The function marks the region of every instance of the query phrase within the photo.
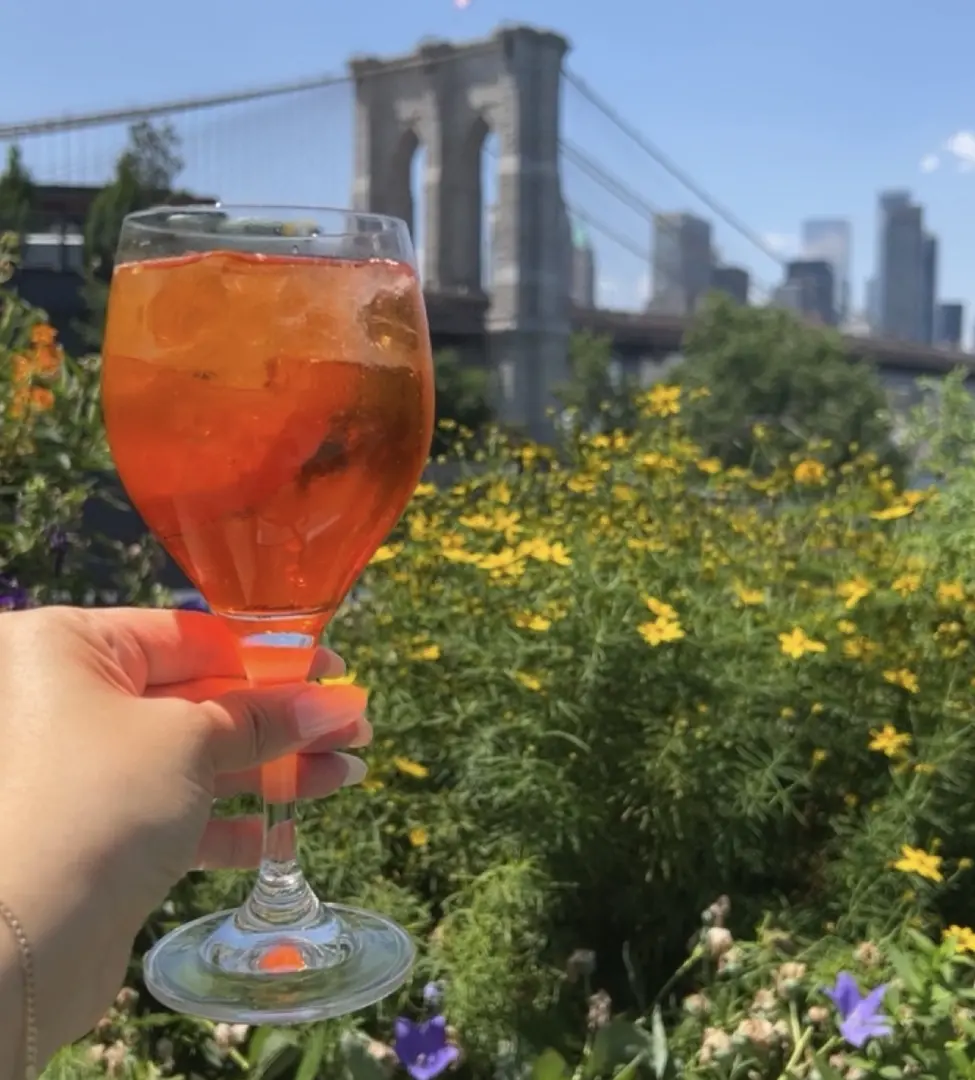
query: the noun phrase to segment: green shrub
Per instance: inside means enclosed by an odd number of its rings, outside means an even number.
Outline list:
[[[98,392],[100,366],[94,357],[76,361],[65,354],[43,312],[26,305],[11,290],[0,288],[0,609],[34,603],[142,602],[154,596],[155,548],[149,543],[126,546],[83,527],[83,513],[105,495],[98,479],[111,467],[104,436]],[[12,236],[0,238],[0,287],[10,274],[16,253]]]
[[[115,1075],[293,1073],[303,1059],[302,1079],[382,1070],[393,1016],[418,1014],[418,987],[433,977],[445,983],[444,1011],[456,1031],[467,1076],[511,1075],[550,1048],[534,1072],[539,1080],[560,1080],[558,1061],[587,1060],[586,1000],[597,987],[644,1019],[650,1042],[626,1033],[639,1072],[661,1051],[661,1025],[672,1032],[669,1058],[691,1068],[701,1032],[675,1015],[686,984],[708,987],[705,968],[686,962],[688,941],[699,941],[700,913],[721,893],[735,901],[729,929],[744,939],[771,920],[812,951],[806,967],[819,980],[849,962],[844,948],[859,941],[902,942],[909,923],[938,935],[945,922],[965,924],[975,824],[971,711],[975,586],[966,544],[942,542],[973,524],[970,478],[961,466],[935,491],[903,491],[874,454],[814,442],[796,450],[753,429],[761,466],[724,466],[689,439],[681,415],[707,392],[660,385],[642,397],[635,430],[582,436],[561,455],[487,435],[450,487],[421,486],[402,523],[366,572],[359,598],[337,617],[328,636],[372,693],[371,776],[361,788],[304,809],[304,862],[322,896],[378,906],[404,921],[423,946],[415,986],[376,1011],[304,1032],[236,1034],[197,1021],[144,1012],[125,999],[90,1046],[65,1056],[57,1068],[102,1071],[114,1045]],[[188,879],[146,929],[148,935],[243,896],[247,876],[213,874]],[[743,980],[719,995],[722,1023],[732,1024],[771,962],[765,936],[746,950]],[[578,1075],[609,1076],[625,1063],[608,1054]],[[43,458],[30,475],[77,477],[75,470]],[[744,1066],[735,1076],[779,1077],[778,1064]],[[599,966],[580,976],[578,958],[592,951]],[[937,964],[967,967],[939,950]]]

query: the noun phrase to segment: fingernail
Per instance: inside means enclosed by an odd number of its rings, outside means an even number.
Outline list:
[[[346,766],[346,773],[342,783],[342,787],[353,786],[362,782],[366,777],[368,770],[366,763],[360,758],[347,754],[339,752],[336,756],[342,759]]]
[[[367,746],[372,742],[373,734],[373,730],[371,724],[363,718],[358,721],[359,734],[348,742],[348,747],[352,749],[363,748]]]
[[[327,733],[345,723],[349,723],[364,712],[367,696],[363,689],[355,686],[318,687],[303,693],[294,701],[294,719],[300,739],[309,740]]]

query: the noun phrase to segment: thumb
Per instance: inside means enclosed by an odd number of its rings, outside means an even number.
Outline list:
[[[291,685],[280,685],[234,691],[201,704],[209,729],[209,746],[211,761],[216,774],[239,771],[272,761],[323,736],[347,726],[364,713],[369,694],[362,688],[352,685],[319,685],[302,683]]]

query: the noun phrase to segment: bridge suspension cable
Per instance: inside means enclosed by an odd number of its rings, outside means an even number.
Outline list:
[[[656,230],[673,234],[678,231],[676,224],[661,214],[660,209],[646,199],[631,186],[608,170],[583,150],[568,140],[562,138],[559,144],[563,157],[595,183],[631,210],[642,217]],[[570,212],[592,228],[621,247],[643,259],[649,261],[649,252],[645,249],[638,249],[632,240],[627,239],[618,231],[599,222],[579,209],[577,202]],[[752,285],[758,295],[767,299],[771,292],[770,288],[761,281],[753,280]]]
[[[782,256],[771,248],[766,242],[739,217],[721,203],[688,173],[675,163],[637,128],[628,121],[581,77],[565,66],[562,75],[579,93],[664,170],[701,201],[708,209],[761,252],[765,256],[780,266],[785,265]]]
[[[228,105],[267,99],[351,83],[354,77],[349,73],[325,75],[255,88],[247,88],[215,95],[178,99],[141,106],[30,120],[16,123],[0,124],[0,141],[10,141],[34,136],[53,134],[182,114]],[[407,58],[398,62],[396,70],[425,69],[448,63],[464,63],[470,56],[493,51],[497,47],[487,42],[482,46],[467,46],[462,53]],[[383,71],[371,72],[367,70],[360,73],[359,80],[366,80],[382,75]]]
[[[646,249],[641,247],[632,239],[608,225],[595,216],[573,204],[566,204],[566,209],[571,216],[576,218],[591,229],[642,261],[647,261],[648,253]]]

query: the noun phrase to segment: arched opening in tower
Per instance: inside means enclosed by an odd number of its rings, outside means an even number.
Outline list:
[[[470,217],[473,227],[468,235],[475,248],[471,262],[476,258],[476,266],[470,266],[470,286],[489,292],[494,285],[497,267],[499,226],[499,189],[500,141],[483,116],[479,115],[474,120],[468,133],[463,158],[466,181],[465,185],[470,193]]]
[[[416,255],[417,266],[421,282],[426,279],[426,202],[427,149],[419,140],[412,132],[413,143],[409,165],[409,191],[410,213],[409,223]]]

